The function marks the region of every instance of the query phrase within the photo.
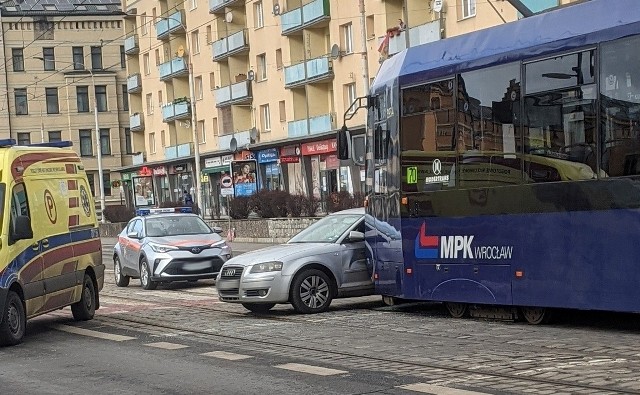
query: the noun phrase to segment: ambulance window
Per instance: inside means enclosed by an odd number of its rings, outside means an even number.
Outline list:
[[[23,216],[30,216],[29,211],[26,192],[23,184],[17,184],[13,189],[11,209],[11,213],[12,217]]]

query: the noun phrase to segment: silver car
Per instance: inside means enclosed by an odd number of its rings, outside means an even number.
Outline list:
[[[225,302],[242,303],[244,307],[253,312],[266,312],[279,303],[291,303],[296,311],[303,313],[317,313],[327,310],[333,298],[370,295],[374,289],[367,263],[364,235],[364,209],[352,209],[331,214],[315,223],[295,236],[285,244],[270,247],[251,252],[232,258],[224,264],[216,281],[216,285],[220,300]]]
[[[222,266],[232,255],[231,249],[220,235],[221,228],[211,229],[201,218],[194,214],[184,213],[166,213],[174,209],[145,209],[140,213],[145,214],[134,217],[120,234],[113,253],[115,282],[117,286],[126,287],[129,283],[130,278],[139,278],[143,289],[149,290],[155,289],[160,282],[167,282],[188,280],[193,281],[216,277]],[[186,211],[182,209],[174,211]]]

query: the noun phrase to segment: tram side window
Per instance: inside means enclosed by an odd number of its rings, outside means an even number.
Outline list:
[[[525,65],[526,79],[525,83],[524,116],[525,173],[529,182],[546,182],[591,179],[597,178],[596,117],[596,107],[597,89],[595,83],[595,50],[560,56]]]
[[[600,72],[601,126],[600,131],[601,153],[601,163],[603,171],[610,177],[628,176],[640,174],[640,54],[637,49],[640,44],[640,36],[610,42],[602,45],[601,67]]]
[[[456,149],[459,169],[458,178],[460,187],[481,187],[518,184],[522,183],[522,162],[520,154],[522,143],[519,115],[521,90],[520,63],[513,63],[461,74],[458,78],[457,107],[457,134]]]

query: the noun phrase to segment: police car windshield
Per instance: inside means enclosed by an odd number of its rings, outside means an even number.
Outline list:
[[[200,218],[196,216],[180,215],[172,215],[170,216],[166,216],[146,219],[146,232],[148,237],[160,237],[184,235],[207,234],[213,233],[207,224]]]

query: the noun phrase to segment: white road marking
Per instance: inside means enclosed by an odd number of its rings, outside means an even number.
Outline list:
[[[396,387],[402,389],[416,392],[425,393],[436,395],[487,395],[484,393],[478,392],[445,387],[424,383],[416,383],[412,384],[404,385]]]
[[[98,338],[106,340],[110,340],[119,342],[136,339],[135,337],[125,336],[95,331],[76,327],[64,325],[53,325],[52,328],[61,331],[74,334],[91,337]]]
[[[187,348],[190,346],[180,344],[165,342],[158,342],[154,343],[149,343],[144,345],[147,346],[152,347],[169,350],[173,350],[185,348]]]
[[[333,369],[303,364],[291,363],[287,363],[289,364],[277,365],[275,367],[288,370],[305,373],[318,375],[323,376],[328,376],[333,375],[344,374],[349,373],[346,371]]]
[[[201,354],[201,355],[211,357],[228,360],[232,361],[241,360],[245,359],[252,358],[252,356],[246,355],[237,354],[223,351],[212,351],[214,352],[209,352]]]

